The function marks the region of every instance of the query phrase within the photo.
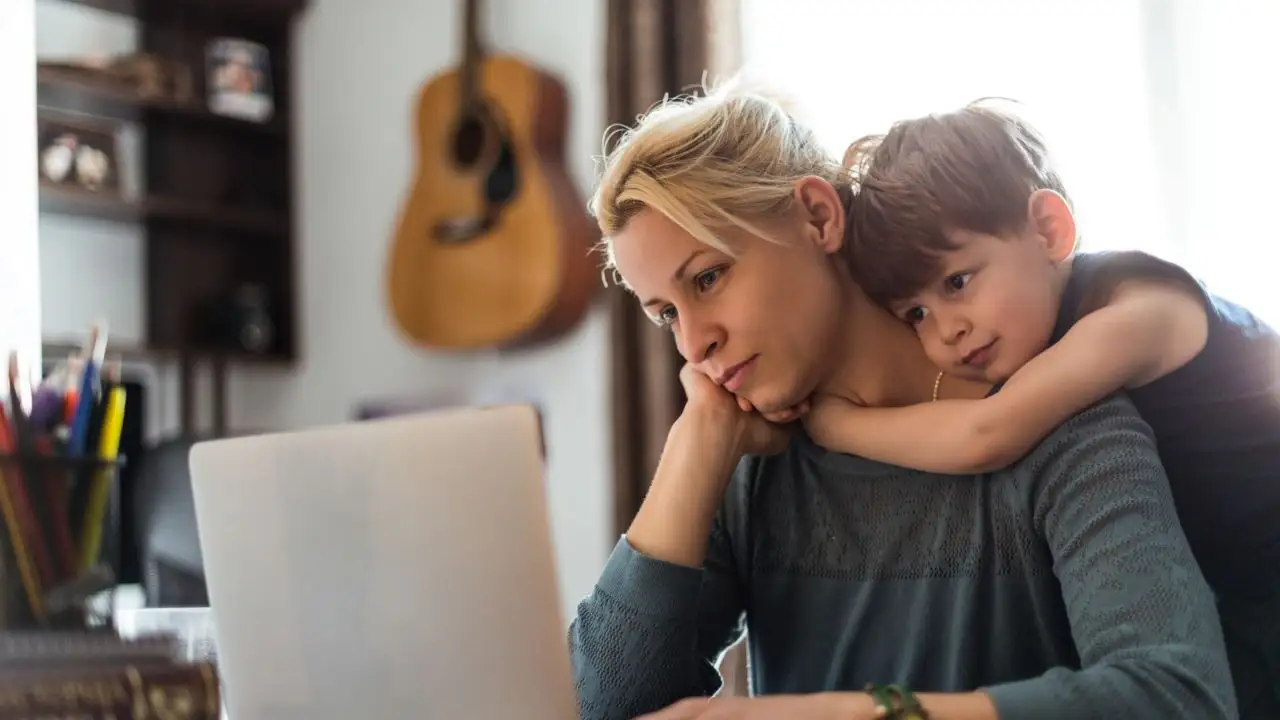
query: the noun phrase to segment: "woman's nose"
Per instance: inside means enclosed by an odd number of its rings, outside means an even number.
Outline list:
[[[702,362],[713,356],[724,343],[723,331],[718,324],[707,320],[686,315],[682,315],[680,319],[679,328],[677,335],[677,348],[682,357],[687,361],[694,363]]]

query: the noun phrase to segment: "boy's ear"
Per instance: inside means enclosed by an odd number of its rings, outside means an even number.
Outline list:
[[[842,248],[844,243],[845,223],[846,212],[838,191],[828,181],[816,176],[807,176],[795,181],[795,206],[805,225],[805,238],[827,254],[834,254]]]
[[[1044,244],[1049,259],[1056,264],[1065,261],[1074,253],[1077,240],[1077,230],[1073,212],[1065,198],[1054,190],[1042,189],[1033,192],[1028,201],[1028,215],[1032,228],[1040,241]]]

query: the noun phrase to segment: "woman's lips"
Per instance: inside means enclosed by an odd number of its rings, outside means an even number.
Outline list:
[[[727,370],[721,380],[721,383],[724,388],[735,393],[743,386],[758,355],[754,355],[745,361]]]

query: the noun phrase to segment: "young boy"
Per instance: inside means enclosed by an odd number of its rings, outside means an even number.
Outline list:
[[[856,142],[845,157],[859,183],[850,211],[850,265],[855,278],[868,295],[915,329],[929,357],[941,369],[931,403],[896,409],[861,408],[839,400],[818,398],[804,421],[811,437],[828,448],[931,472],[977,473],[1001,467],[1024,455],[1057,426],[1109,394],[1125,390],[1154,432],[1188,540],[1217,596],[1243,717],[1280,717],[1280,336],[1248,311],[1207,291],[1181,267],[1139,252],[1076,254],[1077,234],[1071,203],[1042,138],[1025,120],[977,102],[958,111],[898,123],[885,135]],[[999,390],[980,400],[937,400],[949,376],[989,381]]]

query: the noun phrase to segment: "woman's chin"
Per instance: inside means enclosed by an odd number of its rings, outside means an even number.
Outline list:
[[[767,415],[791,410],[806,398],[792,399],[792,393],[769,392],[764,389],[758,389],[753,392],[743,395],[759,413]]]

